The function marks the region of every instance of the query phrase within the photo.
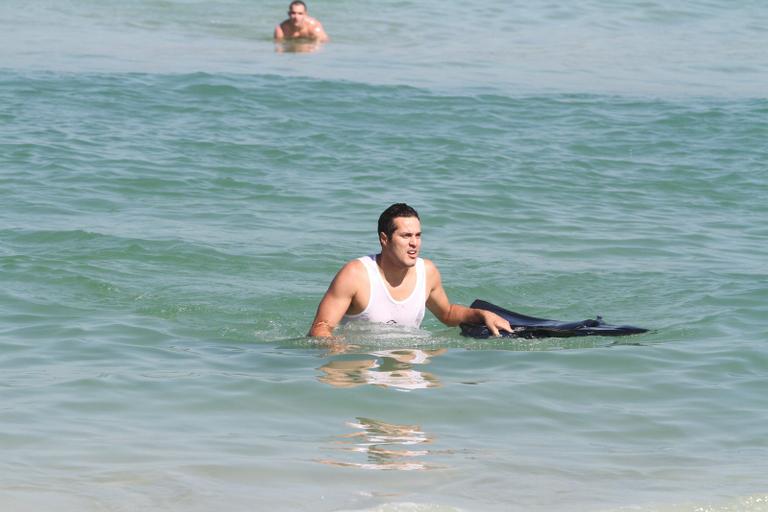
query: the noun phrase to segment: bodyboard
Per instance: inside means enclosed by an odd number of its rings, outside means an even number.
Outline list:
[[[566,322],[529,316],[510,311],[485,301],[478,299],[472,303],[470,307],[493,312],[508,320],[513,329],[511,333],[503,331],[499,334],[503,337],[535,338],[556,337],[591,336],[621,336],[645,333],[648,329],[625,325],[621,326],[606,324],[599,315],[594,319],[590,319],[574,322]],[[490,330],[483,324],[475,324],[461,323],[460,327],[462,336],[484,339],[491,337]]]

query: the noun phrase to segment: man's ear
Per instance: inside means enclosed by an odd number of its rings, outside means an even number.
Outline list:
[[[385,232],[380,232],[379,235],[379,240],[381,245],[384,246],[388,243],[388,238]]]

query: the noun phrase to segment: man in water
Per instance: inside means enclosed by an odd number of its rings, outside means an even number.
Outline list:
[[[395,324],[416,328],[420,326],[426,307],[442,322],[450,327],[463,323],[484,323],[495,337],[499,335],[499,330],[512,331],[509,322],[494,313],[450,303],[442,285],[439,271],[431,261],[419,258],[421,242],[421,228],[418,213],[411,207],[403,203],[396,203],[387,208],[381,215],[378,222],[378,230],[381,253],[349,261],[336,275],[320,303],[309,333],[313,337],[332,337],[334,328],[341,322],[360,320],[376,323]]]
[[[284,21],[275,27],[274,36],[274,41],[293,40],[308,40],[318,42],[326,42],[329,38],[325,32],[321,23],[314,18],[308,16],[306,4],[301,0],[294,0],[289,6],[288,12],[289,18]]]

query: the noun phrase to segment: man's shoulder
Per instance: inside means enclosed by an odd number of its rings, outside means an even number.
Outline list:
[[[339,274],[350,278],[356,278],[360,277],[363,273],[367,273],[365,266],[361,258],[356,258],[349,261],[340,269]]]
[[[319,20],[315,18],[311,18],[311,19],[307,21],[311,31],[316,32],[324,32],[324,28],[322,24]]]
[[[433,261],[429,260],[430,259],[423,258],[424,268],[425,274],[428,281],[432,282],[436,276],[440,276],[439,271]]]
[[[358,259],[354,259],[349,261],[341,267],[333,281],[332,286],[337,290],[346,290],[343,292],[352,295],[358,290],[362,283],[367,282],[367,270],[363,262]]]
[[[432,271],[437,270],[437,268],[433,261],[426,258],[422,258],[426,270],[428,271]]]
[[[342,270],[348,268],[354,270],[364,269],[364,264],[361,260],[361,258],[356,258],[351,260],[345,263],[345,264],[342,268]]]

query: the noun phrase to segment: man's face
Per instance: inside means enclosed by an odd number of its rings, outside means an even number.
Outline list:
[[[305,6],[300,5],[292,5],[289,9],[288,14],[290,18],[292,24],[296,26],[301,26],[304,22],[306,14]]]
[[[415,265],[419,254],[421,243],[421,230],[419,218],[413,217],[396,217],[394,220],[395,230],[389,239],[385,238],[385,235],[381,234],[382,250],[387,252],[394,260],[407,267],[411,267]]]

